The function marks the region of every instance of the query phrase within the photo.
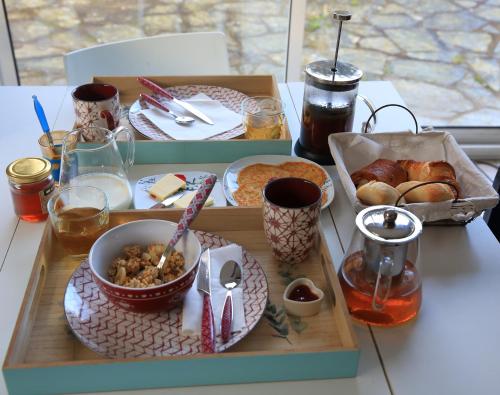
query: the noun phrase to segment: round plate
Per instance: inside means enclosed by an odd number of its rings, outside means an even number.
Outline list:
[[[322,170],[326,174],[326,179],[324,183],[321,187],[322,193],[327,195],[326,200],[321,209],[323,209],[329,206],[333,200],[334,196],[334,188],[332,180],[326,171],[322,167],[311,161],[300,157],[294,157],[282,155],[257,155],[243,158],[232,163],[225,171],[223,179],[223,188],[226,198],[231,205],[238,206],[238,204],[232,195],[238,188],[238,183],[237,181],[239,172],[244,168],[250,165],[259,163],[276,165],[286,162],[301,162],[311,164]]]
[[[129,312],[111,303],[99,289],[93,280],[88,261],[84,261],[73,274],[67,286],[64,301],[65,314],[72,330],[78,339],[91,350],[110,358],[181,355],[201,353],[201,342],[198,336],[183,336],[182,331],[182,306],[166,312],[145,314]],[[244,274],[242,283],[246,325],[243,330],[233,335],[227,343],[223,343],[219,334],[216,339],[216,352],[222,352],[244,338],[256,325],[264,312],[268,295],[267,279],[258,261],[243,249],[242,269]],[[194,231],[204,248],[218,248],[232,243],[216,235],[200,231]]]
[[[181,86],[167,87],[167,91],[177,98],[182,100],[187,99],[199,93],[203,93],[213,99],[218,101],[227,108],[239,114],[241,111],[241,102],[249,96],[241,92],[223,87],[203,85],[185,85]],[[165,141],[173,139],[167,135],[140,112],[142,108],[138,99],[131,106],[128,114],[129,120],[132,126],[145,136],[153,140],[162,140]],[[218,135],[208,138],[208,140],[228,140],[239,136],[244,133],[243,125],[240,125],[235,128],[227,131],[222,131]],[[151,95],[159,101],[168,105],[168,100],[162,97],[155,95]]]
[[[135,186],[134,197],[133,201],[135,209],[148,209],[157,203],[148,192],[148,189],[166,174],[161,174],[159,175],[154,175],[145,177],[138,180]],[[183,174],[186,178],[186,191],[196,191],[203,180],[208,177],[211,173],[195,171],[186,171],[182,172],[175,172],[175,174]],[[214,207],[223,207],[227,205],[226,199],[222,187],[221,183],[217,181],[210,195],[214,198]]]

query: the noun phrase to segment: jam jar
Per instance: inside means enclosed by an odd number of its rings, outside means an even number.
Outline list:
[[[54,180],[51,174],[51,164],[47,159],[32,157],[30,158],[22,158],[14,161],[7,167],[6,172],[8,179],[15,212],[21,219],[31,222],[37,222],[45,220],[48,216],[47,207],[47,203],[49,199],[54,191]]]

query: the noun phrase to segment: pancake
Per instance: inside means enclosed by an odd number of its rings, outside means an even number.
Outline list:
[[[258,163],[247,166],[240,171],[237,178],[238,188],[232,195],[239,206],[262,206],[262,191],[266,184],[273,178],[295,177],[306,179],[313,182],[321,188],[326,181],[327,177],[326,173],[319,167],[312,164],[301,162],[290,162],[292,161],[276,165]],[[322,201],[323,205],[328,197],[326,192],[323,192]]]
[[[262,187],[272,178],[276,178],[291,177],[290,173],[285,170],[281,169],[278,166],[258,163],[246,167],[241,170],[238,175],[237,181],[239,185],[244,185],[250,183],[256,183]]]
[[[239,206],[253,206],[262,207],[262,194],[263,186],[257,183],[247,183],[245,184],[240,184],[237,190],[232,194],[235,200]]]
[[[294,177],[306,179],[312,182],[321,187],[325,182],[327,178],[326,174],[322,169],[315,165],[309,163],[299,162],[286,162],[279,165],[279,168],[284,170],[290,173]]]

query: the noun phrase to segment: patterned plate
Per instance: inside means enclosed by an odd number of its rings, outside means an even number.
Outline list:
[[[167,88],[167,91],[177,98],[182,100],[187,99],[199,93],[203,93],[213,99],[218,101],[227,108],[237,113],[241,113],[241,102],[249,96],[241,92],[223,87],[203,85],[185,85],[183,86],[176,86]],[[148,118],[141,114],[141,106],[138,100],[131,105],[128,115],[131,125],[137,129],[143,135],[153,140],[163,141],[172,140],[172,138],[166,134],[149,120]],[[244,133],[243,125],[240,125],[235,128],[209,138],[208,140],[226,140],[240,136]],[[159,96],[153,95],[157,100],[168,105],[168,100]]]
[[[76,270],[69,281],[64,300],[65,313],[70,326],[78,339],[90,349],[107,357],[114,358],[180,355],[201,353],[200,337],[182,336],[182,307],[167,312],[144,314],[129,312],[109,302],[94,283],[88,261],[84,261]],[[227,343],[223,344],[219,335],[216,340],[216,352],[224,351],[245,337],[256,326],[264,311],[268,295],[267,279],[263,270],[256,259],[243,250],[243,302],[245,311],[246,325],[242,331],[235,333]],[[195,231],[203,247],[217,248],[231,243],[216,235],[200,231]]]
[[[229,203],[234,206],[238,206],[237,202],[234,198],[233,193],[237,190],[239,186],[237,181],[239,172],[244,168],[250,165],[259,163],[275,165],[287,162],[304,162],[315,166],[321,169],[326,174],[326,179],[321,188],[322,192],[326,197],[321,208],[324,209],[332,203],[334,196],[334,186],[331,178],[324,168],[309,160],[299,157],[295,157],[283,155],[257,155],[243,158],[234,162],[227,168],[223,177],[223,187],[224,193]]]
[[[160,174],[145,177],[138,180],[135,187],[133,203],[134,201],[134,208],[139,209],[147,209],[157,203],[148,192],[148,189],[166,174]],[[210,173],[198,171],[180,171],[175,174],[183,174],[186,178],[186,191],[196,191],[199,187],[200,183],[210,175]],[[220,181],[217,181],[210,195],[214,198],[214,207],[223,207],[227,206],[226,198],[222,189],[222,185]]]

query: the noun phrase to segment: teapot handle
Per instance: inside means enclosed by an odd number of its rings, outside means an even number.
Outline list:
[[[387,299],[389,295],[392,281],[392,276],[390,275],[392,266],[395,264],[392,258],[387,256],[380,261],[379,266],[375,288],[372,301],[372,308],[377,311],[382,310]],[[389,275],[383,274],[385,273],[389,273]]]
[[[127,137],[127,154],[125,162],[125,169],[127,170],[134,164],[135,150],[135,139],[133,133],[128,129],[123,126],[120,126],[115,129],[112,132],[116,140],[119,133],[125,133]]]

